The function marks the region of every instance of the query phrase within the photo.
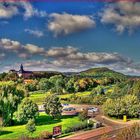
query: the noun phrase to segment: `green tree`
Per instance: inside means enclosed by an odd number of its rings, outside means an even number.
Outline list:
[[[64,79],[62,75],[55,75],[57,76],[52,76],[49,80],[49,81],[52,85],[51,91],[54,93],[61,94],[63,93],[63,89],[65,88],[65,83]]]
[[[139,99],[140,101],[140,80],[136,81],[135,81],[132,88],[132,94],[136,95]]]
[[[110,116],[112,116],[122,118],[123,115],[127,115],[129,117],[138,117],[139,113],[140,104],[138,99],[137,96],[133,95],[125,95],[124,97],[115,99],[106,99],[108,100],[104,103],[103,108],[103,109],[105,113],[106,114]]]
[[[98,86],[96,89],[97,94],[100,95],[104,95],[105,93],[104,94],[104,90],[103,86]]]
[[[74,93],[75,89],[74,87],[75,79],[74,78],[70,78],[68,81],[67,83],[66,81],[66,91],[70,93]]]
[[[2,125],[4,126],[11,125],[12,123],[13,114],[17,109],[19,103],[20,103],[24,96],[24,91],[22,90],[17,89],[15,85],[5,85],[7,86],[2,86],[0,89],[0,110],[2,118]]]
[[[4,72],[0,74],[0,81],[4,80],[7,74],[7,73]]]
[[[26,125],[26,130],[32,134],[35,130],[36,132],[36,128],[34,119],[29,119],[27,124]]]
[[[44,78],[42,78],[39,82],[38,86],[39,84],[39,89],[47,91],[51,89],[53,86],[51,85],[53,85],[48,79]]]
[[[122,100],[124,110],[122,110],[122,114],[124,114],[131,117],[138,117],[139,114],[140,104],[138,99],[137,96],[133,95],[127,95],[123,97]]]
[[[56,90],[57,94],[62,94],[63,92],[64,87],[65,89],[65,83],[63,78],[62,77],[58,79],[57,78],[55,85]]]
[[[46,114],[48,114],[54,118],[52,119],[56,118],[60,118],[61,116],[62,110],[62,106],[59,99],[56,95],[50,95],[46,97],[44,105],[45,110]]]
[[[28,122],[30,119],[36,119],[39,115],[38,108],[37,104],[36,104],[31,100],[28,98],[24,98],[26,99],[23,99],[21,103],[18,107],[18,109],[16,113],[16,117],[19,122],[24,123]]]

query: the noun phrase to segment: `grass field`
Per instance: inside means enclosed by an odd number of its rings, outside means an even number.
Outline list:
[[[30,96],[30,99],[36,103],[40,105],[41,104],[44,102],[45,98],[49,93],[50,92],[38,93],[40,92],[36,93],[32,93]],[[87,92],[79,92],[75,94],[78,96],[87,96],[92,92],[88,91],[85,91]],[[61,98],[59,99],[64,98],[69,98],[72,97],[70,96],[74,94],[64,94],[66,95],[57,95]]]
[[[45,98],[48,94],[51,94],[49,92],[45,92],[43,93],[39,92],[35,92],[35,93],[30,94],[30,99],[36,103],[38,104],[42,104],[44,102]],[[75,93],[75,95],[79,96],[83,97],[81,96],[86,96],[90,95],[91,91],[87,91],[83,92],[79,92]],[[114,85],[110,86],[106,86],[103,88],[107,91],[105,92],[109,94],[112,92]],[[60,99],[63,98],[69,98],[74,94],[72,93],[70,94],[58,95]]]
[[[41,132],[43,131],[47,131],[52,132],[53,127],[55,126],[62,125],[62,129],[63,131],[68,127],[74,125],[72,124],[80,123],[80,121],[78,117],[76,116],[63,116],[61,120],[51,120],[53,119],[49,116],[48,116],[44,113],[40,113],[40,115],[36,122],[36,130],[33,134],[32,137],[38,137]],[[0,131],[0,139],[15,139],[21,137],[23,135],[29,135],[29,134],[25,128],[25,125],[16,125],[18,126],[5,127],[1,129],[3,131]]]
[[[49,93],[45,92],[43,93],[34,93],[30,95],[30,99],[34,102],[38,104],[42,104],[44,101],[46,97]]]
[[[92,92],[90,91],[86,91],[84,92],[79,92],[75,93],[77,96],[87,96]],[[60,99],[63,98],[70,98],[73,94],[73,93],[71,94],[59,95]]]

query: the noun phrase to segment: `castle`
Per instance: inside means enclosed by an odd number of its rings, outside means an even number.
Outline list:
[[[33,76],[33,72],[31,71],[25,71],[23,65],[21,63],[20,69],[17,71],[13,69],[8,72],[12,73],[16,73],[19,77],[25,78],[23,79],[27,79]]]

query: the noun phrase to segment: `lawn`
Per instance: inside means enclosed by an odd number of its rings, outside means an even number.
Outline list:
[[[30,99],[34,102],[40,105],[41,104],[43,103],[46,97],[49,93],[45,92],[43,93],[33,93],[30,95]]]
[[[87,96],[92,92],[90,91],[87,91],[83,92],[79,92],[75,93],[75,95],[80,96]],[[74,93],[71,94],[59,95],[60,99],[63,98],[70,98],[73,94]]]
[[[47,131],[52,132],[53,127],[55,126],[62,125],[62,129],[63,131],[68,127],[74,125],[72,124],[80,123],[80,121],[78,117],[76,116],[63,116],[61,120],[54,120],[49,116],[48,116],[44,113],[40,113],[40,115],[36,122],[36,130],[33,134],[32,136],[35,137],[39,136],[39,134],[43,131]],[[15,139],[21,137],[23,135],[27,135],[29,134],[25,128],[25,125],[19,125],[15,126],[7,127],[2,128],[2,132],[0,134],[0,139],[6,139],[10,138],[11,139]]]
[[[46,96],[49,95],[49,92],[39,93],[40,92],[36,93],[38,92],[30,94],[30,99],[36,103],[40,105],[41,104],[43,103]],[[76,95],[79,96],[87,96],[92,92],[88,91],[85,91],[87,92],[77,92]],[[69,98],[72,97],[70,96],[74,94],[64,94],[66,95],[57,95],[61,98],[59,99],[64,98]]]
[[[44,92],[44,93],[37,91],[35,93],[31,93],[30,95],[30,99],[36,103],[40,105],[41,104],[43,103],[46,96],[50,94],[49,92]],[[84,92],[79,92],[75,93],[75,94],[75,95],[79,96],[83,97],[81,96],[86,96],[90,95],[91,91],[86,91]],[[106,91],[106,93],[110,94],[113,90],[114,85],[110,86],[105,86],[104,88]],[[59,99],[64,98],[70,98],[74,93],[71,93],[72,94],[57,95],[61,98]]]

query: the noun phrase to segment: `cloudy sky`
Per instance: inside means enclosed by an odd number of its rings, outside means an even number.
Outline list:
[[[94,67],[100,67],[104,66],[117,71],[127,74],[136,75],[140,75],[140,3],[124,2],[109,3],[107,2],[72,2],[20,2],[0,3],[0,72],[6,71],[10,69],[18,69],[21,62],[27,70],[40,70],[71,71],[79,71]]]

